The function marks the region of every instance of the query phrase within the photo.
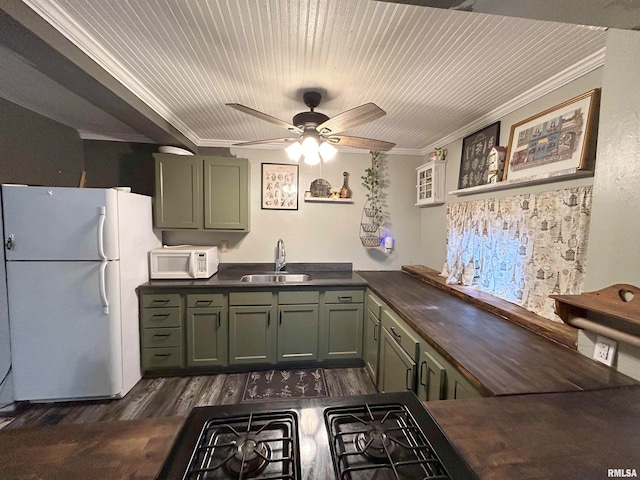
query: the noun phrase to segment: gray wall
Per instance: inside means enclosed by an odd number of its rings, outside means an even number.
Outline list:
[[[35,185],[66,186],[77,186],[84,166],[84,155],[81,140],[76,130],[49,119],[6,100],[0,97],[0,183],[21,183]]]
[[[640,286],[640,187],[640,89],[637,82],[640,77],[640,32],[609,29],[607,36],[607,52],[603,78],[603,89],[595,180],[591,222],[591,231],[584,291],[594,291],[613,284],[624,283]],[[640,348],[618,343],[618,354],[614,366],[624,373],[640,380]],[[593,354],[596,334],[581,332],[579,338],[579,350],[589,357]]]

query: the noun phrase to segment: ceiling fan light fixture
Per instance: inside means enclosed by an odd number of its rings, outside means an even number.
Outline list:
[[[290,159],[296,162],[298,162],[301,156],[303,151],[301,143],[299,141],[295,141],[295,142],[288,146],[285,150],[287,154]]]
[[[335,156],[337,152],[336,148],[328,142],[324,141],[326,142],[322,142],[319,148],[319,153],[325,163],[326,162],[332,160]]]
[[[316,152],[309,152],[308,154],[304,154],[304,163],[308,165],[316,165],[320,163],[320,156],[318,150],[314,151]]]

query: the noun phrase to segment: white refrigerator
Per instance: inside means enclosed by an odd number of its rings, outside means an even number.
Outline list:
[[[141,379],[137,296],[135,288],[148,280],[148,251],[161,245],[158,235],[153,231],[151,198],[113,189],[93,189],[2,185],[5,252],[13,380],[15,400],[46,401],[98,398],[118,398],[123,396]]]

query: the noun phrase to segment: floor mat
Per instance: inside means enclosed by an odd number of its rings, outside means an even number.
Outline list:
[[[324,372],[322,368],[314,369],[291,369],[260,371],[251,372],[248,376],[243,392],[241,402],[245,402],[299,398],[317,398],[331,396],[328,391]]]

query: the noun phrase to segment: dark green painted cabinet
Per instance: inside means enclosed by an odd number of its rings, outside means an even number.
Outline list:
[[[276,344],[277,338],[276,307],[271,305],[259,305],[255,306],[229,306],[229,363],[234,364],[273,363],[276,359]]]
[[[320,343],[321,350],[320,355],[322,360],[337,359],[341,359],[362,358],[363,303],[329,304],[325,303],[322,308],[320,331],[321,332]]]
[[[250,228],[249,203],[249,163],[247,159],[220,157],[155,154],[155,169],[154,224],[157,229],[188,229],[248,232]]]
[[[319,311],[318,304],[310,305],[280,305],[278,315],[278,353],[277,357],[279,362],[292,361],[318,360],[318,345]]]
[[[412,357],[405,351],[391,333],[386,328],[382,328],[380,351],[380,363],[377,388],[381,393],[414,390],[414,375],[416,364]]]
[[[202,197],[202,158],[195,156],[155,154],[155,169],[154,224],[155,228],[176,229],[201,229],[203,204]]]

